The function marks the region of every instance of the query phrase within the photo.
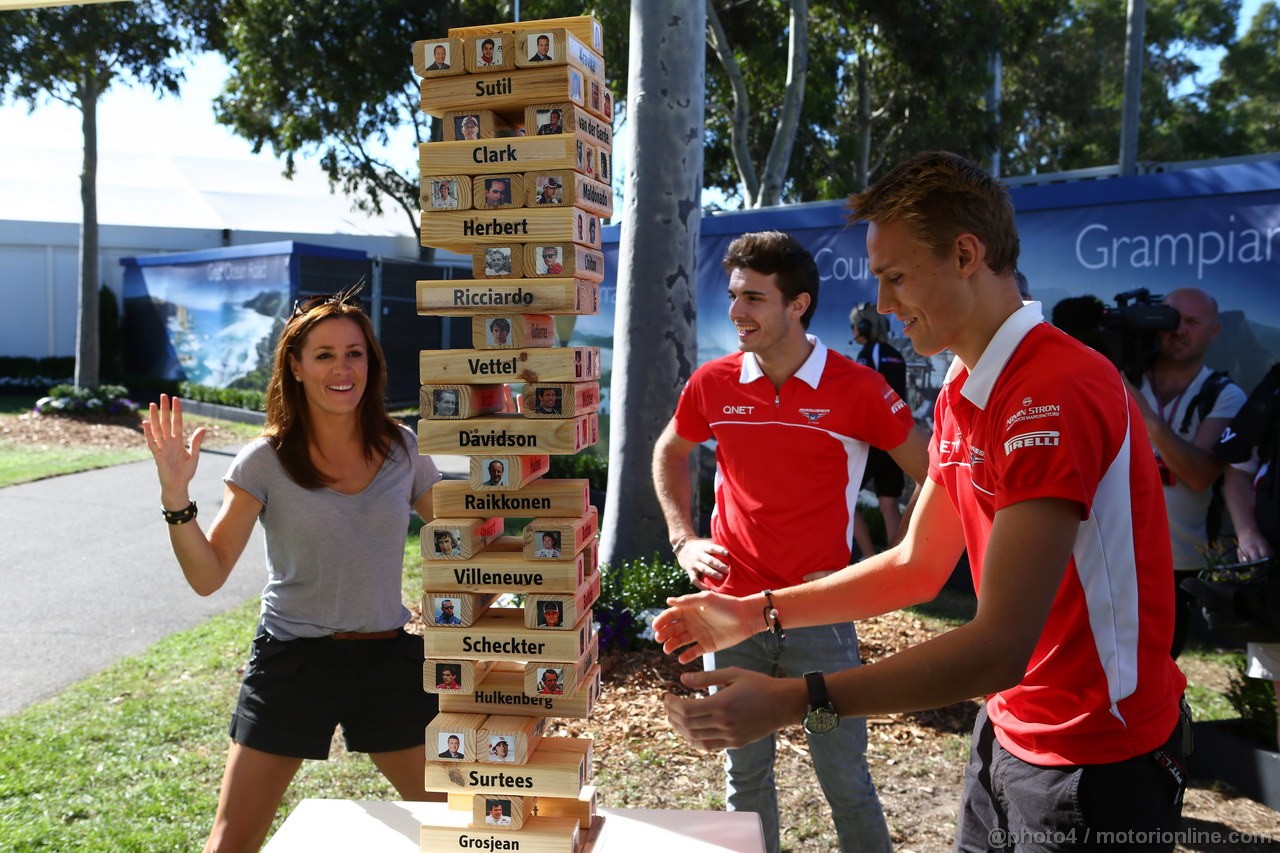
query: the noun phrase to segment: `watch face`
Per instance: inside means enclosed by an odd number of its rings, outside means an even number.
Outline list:
[[[804,727],[809,734],[823,734],[833,730],[838,726],[839,717],[832,708],[828,707],[817,707],[809,709],[804,719]]]

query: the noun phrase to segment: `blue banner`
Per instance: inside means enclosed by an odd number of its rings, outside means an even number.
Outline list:
[[[1027,276],[1032,298],[1041,302],[1047,319],[1061,298],[1091,294],[1112,305],[1116,294],[1144,287],[1157,297],[1179,287],[1198,287],[1219,300],[1222,329],[1207,358],[1211,367],[1227,370],[1248,391],[1280,356],[1280,160],[1145,176],[1012,189],[1021,241],[1020,270]],[[835,201],[703,217],[698,263],[697,332],[699,363],[736,351],[736,335],[728,319],[727,277],[718,263],[731,240],[745,232],[775,229],[789,232],[815,256],[821,279],[820,303],[809,329],[834,350],[854,354],[848,318],[856,304],[876,299],[876,284],[867,267],[865,225],[847,226],[845,202]],[[944,355],[928,359],[914,354],[897,324],[891,323],[894,344],[909,357],[909,402],[918,411],[934,397],[950,357]],[[620,227],[611,225],[604,233],[607,274],[602,302],[612,308]],[[612,335],[612,317],[601,314],[592,324]]]

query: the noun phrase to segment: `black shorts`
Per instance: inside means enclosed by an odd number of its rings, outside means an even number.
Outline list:
[[[869,452],[862,484],[863,489],[870,483],[874,482],[874,489],[877,497],[901,497],[905,487],[905,475],[887,451],[872,447]]]
[[[326,760],[335,727],[341,725],[349,752],[385,752],[425,745],[425,729],[438,711],[437,696],[424,692],[422,679],[424,652],[421,638],[401,631],[397,637],[383,640],[335,640],[328,638],[282,640],[272,637],[260,625],[228,733],[234,742],[268,753],[306,759]]]

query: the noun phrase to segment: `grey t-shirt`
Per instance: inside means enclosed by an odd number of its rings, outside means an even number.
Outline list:
[[[411,508],[441,477],[431,457],[417,454],[417,439],[411,430],[402,428],[400,437],[369,486],[356,495],[345,495],[326,487],[306,490],[289,478],[265,437],[248,444],[233,461],[223,480],[245,490],[264,504],[259,519],[265,532],[268,581],[262,595],[262,620],[270,635],[284,640],[328,635],[340,631],[376,632],[398,628],[406,623],[410,614],[402,603],[401,588],[405,544]]]

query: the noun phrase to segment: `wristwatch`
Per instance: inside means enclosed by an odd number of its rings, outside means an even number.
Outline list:
[[[810,734],[825,734],[835,729],[839,723],[839,716],[828,696],[823,673],[816,671],[804,673],[809,695],[809,704],[803,722],[806,732]]]

